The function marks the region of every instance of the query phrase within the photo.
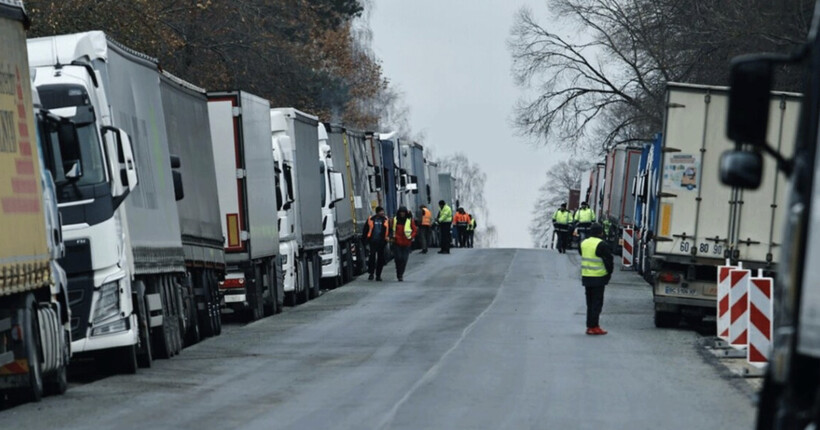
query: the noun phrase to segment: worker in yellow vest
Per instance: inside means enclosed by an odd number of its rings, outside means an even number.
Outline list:
[[[575,212],[574,219],[576,223],[576,230],[581,239],[578,240],[583,241],[588,235],[588,229],[592,223],[596,222],[596,217],[594,212],[589,207],[586,201],[581,203],[581,207]]]
[[[559,208],[553,215],[553,225],[557,238],[557,242],[556,247],[559,253],[566,253],[566,248],[569,248],[569,237],[571,225],[574,216],[566,209],[566,203],[562,203]]]
[[[604,335],[608,333],[599,326],[599,319],[603,304],[605,287],[610,280],[613,269],[613,256],[608,244],[603,239],[603,229],[600,224],[592,223],[588,231],[589,237],[581,242],[579,249],[581,256],[581,268],[582,284],[585,289],[587,309],[586,326],[587,326],[586,335]]]
[[[450,254],[451,238],[451,227],[453,220],[453,213],[451,207],[443,200],[439,200],[439,206],[440,210],[437,219],[440,230],[440,248],[439,254]]]
[[[420,205],[420,215],[418,218],[420,219],[419,232],[420,244],[422,249],[421,253],[425,255],[428,251],[428,244],[431,240],[431,232],[433,221],[433,217],[432,212],[428,209],[426,205]]]
[[[467,248],[473,248],[474,235],[477,225],[476,219],[471,215],[473,214],[468,214],[470,221],[467,228],[467,235],[468,233],[467,242]]]

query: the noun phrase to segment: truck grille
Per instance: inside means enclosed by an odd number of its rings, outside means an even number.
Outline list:
[[[71,311],[71,323],[72,339],[74,341],[85,338],[89,322],[90,314],[90,308],[94,286],[92,274],[87,275],[69,276],[68,285],[68,290],[69,304]]]

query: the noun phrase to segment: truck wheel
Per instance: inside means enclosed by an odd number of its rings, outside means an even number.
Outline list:
[[[39,402],[42,398],[44,389],[41,362],[41,353],[40,330],[38,320],[37,304],[33,294],[27,294],[24,299],[24,335],[26,351],[26,358],[28,362],[29,372],[29,377],[28,386],[19,391],[20,400],[24,402]]]
[[[306,263],[304,259],[300,259],[296,267],[297,271],[296,281],[297,281],[296,293],[299,294],[299,303],[306,303],[310,298],[310,289],[309,284],[310,280],[309,275],[308,268]]]
[[[156,284],[152,290],[157,291],[161,298],[162,310],[162,325],[154,328],[151,334],[151,338],[153,341],[152,349],[158,358],[164,359],[168,359],[172,357],[174,350],[172,335],[173,337],[172,319],[169,314],[169,302],[166,289],[164,287],[164,282],[160,279],[155,280]]]
[[[145,288],[142,281],[135,281],[134,285],[137,298],[135,301],[137,314],[139,338],[139,348],[137,354],[138,366],[142,368],[150,368],[153,360],[149,320],[149,308],[145,294]]]
[[[209,287],[212,295],[212,314],[213,322],[215,329],[215,336],[220,335],[222,330],[221,309],[220,297],[218,287],[218,282],[217,278],[215,274],[211,273],[209,277],[210,279]]]
[[[321,285],[321,261],[318,255],[313,255],[310,262],[312,269],[310,275],[310,281],[309,298],[311,299],[319,297],[320,293]]]
[[[281,266],[281,264],[278,260],[274,265],[273,272],[273,278],[275,282],[274,290],[276,293],[276,299],[275,301],[276,305],[275,314],[282,313],[284,305],[284,272]]]
[[[118,348],[113,352],[115,352],[114,356],[109,359],[116,368],[118,374],[136,374],[138,366],[137,362],[136,345],[126,346],[127,347]]]
[[[202,337],[212,337],[216,331],[216,321],[213,316],[213,294],[211,294],[211,281],[207,272],[202,272],[197,275],[197,281],[202,291],[203,306],[205,309],[201,310],[197,309],[197,318],[199,321],[199,331]]]
[[[347,247],[347,252],[345,256],[346,265],[344,271],[343,283],[348,283],[352,281],[354,276],[354,268],[353,255],[349,245]]]
[[[70,332],[66,331],[64,335],[62,353],[62,365],[45,379],[45,392],[49,395],[63,395],[67,390],[68,383],[67,380],[67,371],[70,358]]]
[[[266,288],[268,292],[268,299],[264,301],[263,311],[262,316],[268,316],[273,315],[276,311],[276,285],[273,271],[271,265],[267,265],[266,268],[266,274],[265,278],[268,280]]]
[[[657,328],[674,328],[678,327],[681,320],[681,316],[679,313],[671,312],[659,311],[655,311],[654,316],[654,323]]]

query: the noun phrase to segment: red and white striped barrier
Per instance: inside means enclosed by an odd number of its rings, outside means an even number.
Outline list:
[[[731,284],[729,275],[731,270],[738,269],[734,266],[725,265],[727,266],[718,266],[717,287],[717,336],[725,341],[729,340],[730,313],[729,296],[729,292]]]
[[[748,297],[748,344],[747,361],[757,367],[764,367],[768,362],[773,327],[773,278],[755,277],[750,279]]]
[[[633,238],[634,232],[633,228],[629,227],[622,228],[622,269],[631,268],[633,265]]]
[[[742,349],[746,348],[748,341],[748,294],[751,275],[751,270],[736,269],[730,270],[730,285],[729,296],[730,314],[729,337],[729,344],[738,349]]]

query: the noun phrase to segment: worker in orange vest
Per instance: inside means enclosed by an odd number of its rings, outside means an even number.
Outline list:
[[[428,209],[426,205],[421,205],[420,208],[419,224],[420,229],[419,233],[420,240],[420,244],[422,249],[421,253],[425,255],[428,251],[428,244],[431,240],[431,230],[432,226],[433,218],[432,212]]]
[[[458,236],[458,243],[460,248],[466,247],[468,235],[468,231],[467,229],[470,223],[471,219],[470,215],[466,213],[463,207],[459,207],[456,214],[453,219],[453,225],[457,226]]]

